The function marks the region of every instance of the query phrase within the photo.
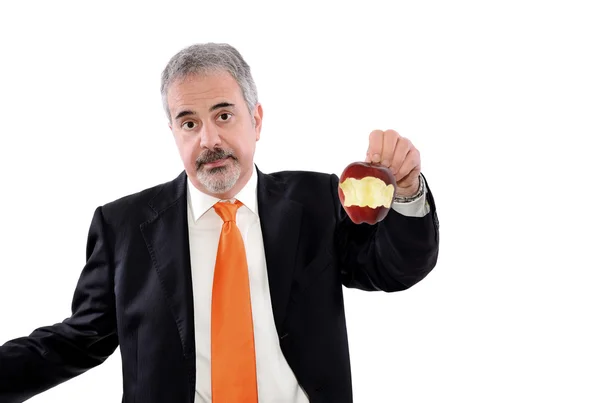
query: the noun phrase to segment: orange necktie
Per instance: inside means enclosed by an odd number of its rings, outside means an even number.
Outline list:
[[[212,403],[257,403],[258,399],[254,339],[248,268],[243,239],[235,221],[237,210],[243,204],[237,200],[235,203],[219,202],[214,205],[214,209],[224,222],[222,228],[217,252],[212,295],[211,330],[211,357]]]

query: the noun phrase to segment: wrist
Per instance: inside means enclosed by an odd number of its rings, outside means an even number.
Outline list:
[[[397,190],[394,197],[394,202],[402,203],[406,203],[411,202],[419,198],[424,194],[425,186],[424,181],[421,175],[419,175],[418,185],[408,189],[404,189],[400,191]]]

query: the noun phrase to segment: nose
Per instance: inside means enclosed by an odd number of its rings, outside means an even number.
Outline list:
[[[200,144],[201,148],[212,149],[216,147],[221,145],[221,139],[219,133],[218,127],[211,123],[207,123],[202,126],[200,133]]]

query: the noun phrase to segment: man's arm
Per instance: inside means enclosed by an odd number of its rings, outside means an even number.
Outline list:
[[[28,336],[9,341],[0,347],[0,403],[21,402],[64,382],[102,363],[114,352],[118,345],[116,325],[112,259],[104,228],[102,212],[100,207],[95,211],[89,232],[87,247],[87,260],[75,290],[72,305],[72,316],[57,324],[36,329]]]
[[[343,277],[343,284],[348,287],[371,291],[380,290],[388,292],[404,290],[419,282],[434,268],[437,262],[439,247],[439,226],[434,198],[424,176],[426,189],[425,200],[420,201],[428,208],[426,215],[405,215],[399,212],[401,206],[391,209],[385,219],[375,225],[355,224],[349,219],[337,195],[339,179],[335,174],[331,176],[331,189],[337,223],[336,235],[337,247],[337,254]]]

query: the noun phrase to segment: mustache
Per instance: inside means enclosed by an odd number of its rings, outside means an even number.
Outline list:
[[[229,157],[234,158],[232,159],[237,160],[232,150],[215,149],[214,151],[208,150],[199,156],[196,160],[196,168],[198,169],[204,164],[209,163]]]

